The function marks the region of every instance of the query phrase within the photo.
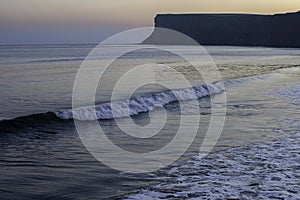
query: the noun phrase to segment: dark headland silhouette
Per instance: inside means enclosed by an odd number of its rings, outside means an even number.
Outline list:
[[[294,13],[268,15],[246,14],[158,14],[155,18],[155,27],[167,28],[186,34],[202,45],[215,45],[250,46],[284,47],[300,48],[300,11]],[[178,40],[178,38],[162,34],[159,29],[155,29],[151,36],[142,43],[147,44],[185,44],[185,41]]]

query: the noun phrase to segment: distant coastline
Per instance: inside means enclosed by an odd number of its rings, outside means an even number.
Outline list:
[[[300,11],[292,13],[270,15],[248,14],[158,14],[155,18],[155,27],[171,29],[186,34],[202,45],[242,46],[256,46],[271,47],[294,48],[300,48]],[[159,31],[156,28],[153,33],[142,44],[159,44],[174,45],[181,44],[175,39],[171,39],[164,35]]]

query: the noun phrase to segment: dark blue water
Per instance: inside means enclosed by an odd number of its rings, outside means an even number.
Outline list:
[[[97,119],[110,139],[121,147],[130,151],[145,152],[161,148],[171,140],[178,126],[177,119],[184,115],[192,117],[200,114],[199,130],[192,146],[177,162],[158,171],[144,174],[123,173],[106,166],[94,158],[86,149],[79,137],[74,124],[72,112],[72,91],[76,74],[82,62],[94,46],[90,45],[43,45],[41,46],[0,46],[0,89],[1,93],[0,150],[1,157],[0,164],[0,186],[1,199],[76,199],[129,198],[133,199],[148,198],[152,199],[163,198],[177,199],[192,198],[227,198],[232,197],[240,199],[271,198],[297,199],[300,184],[299,171],[299,87],[300,83],[299,58],[300,51],[295,49],[252,48],[230,47],[206,47],[208,52],[216,63],[224,81],[227,97],[227,111],[226,120],[222,134],[213,152],[208,157],[198,160],[198,151],[211,116],[211,98],[216,98],[223,93],[221,89],[211,93],[205,87],[178,89],[177,93],[181,95],[182,99],[175,99],[172,91],[158,90],[150,86],[136,96],[129,113],[134,122],[142,126],[149,124],[150,117],[161,119],[161,108],[165,109],[169,117],[168,125],[159,137],[134,143],[118,127],[113,117],[100,118],[111,114],[105,109],[107,93],[96,94],[99,117]],[[119,67],[133,64],[149,59],[150,54],[147,50],[127,58]],[[87,126],[92,125],[89,109],[85,106],[77,116]],[[187,55],[199,59],[194,51],[193,47],[175,47]],[[111,57],[123,47],[108,47],[106,60]],[[165,54],[157,59],[164,63],[171,62]],[[192,100],[197,91],[198,105]],[[126,112],[119,117],[129,117]],[[114,84],[108,79],[107,85]],[[194,74],[186,71],[187,76]],[[121,104],[127,101],[122,98]],[[181,105],[186,109],[180,110]],[[177,100],[183,101],[180,105]]]

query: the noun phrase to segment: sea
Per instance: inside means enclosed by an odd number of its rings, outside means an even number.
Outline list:
[[[107,76],[99,84],[103,84],[103,89],[95,93],[95,105],[85,105],[85,101],[79,102],[80,106],[75,108],[72,99],[74,92],[74,83],[80,68],[96,45],[86,44],[67,45],[26,45],[0,46],[0,176],[0,199],[6,200],[17,199],[23,200],[30,199],[201,199],[300,199],[300,49],[255,47],[207,46],[203,47],[221,76],[217,81],[211,82],[201,80],[190,67],[180,60],[174,59],[174,54],[159,50],[153,45],[105,45],[105,55],[99,58],[99,63],[88,70],[92,74],[103,68],[101,62],[112,58],[127,49],[137,48],[141,50],[125,54],[107,73]],[[189,117],[192,125],[196,116],[200,116],[197,133],[190,147],[175,161],[148,172],[136,173],[127,170],[123,171],[110,166],[93,155],[78,133],[75,121],[93,130],[94,121],[102,127],[106,135],[114,144],[127,151],[141,154],[158,150],[171,142],[178,129],[178,121],[184,117]],[[172,65],[194,83],[190,88],[182,87],[170,73],[159,68],[159,78],[172,83],[172,89],[151,84],[138,88],[132,95],[128,90],[119,91],[117,101],[110,102],[111,87],[115,85],[121,73],[141,63],[148,63],[144,67],[156,64],[163,66]],[[206,156],[201,156],[199,150],[213,115],[223,115],[225,121],[217,142]],[[134,135],[143,134],[143,127],[151,130],[151,121],[156,127],[166,115],[169,120],[161,132],[149,139],[141,138],[134,140],[132,136],[125,135],[117,122],[134,123],[140,127]],[[173,46],[165,46],[165,48],[179,51],[196,62],[200,61],[198,48],[191,46]],[[226,104],[216,105],[226,107],[226,113],[212,112],[214,99],[226,94]],[[172,157],[172,151],[162,156],[151,157],[152,161],[134,164],[146,168],[154,163],[163,162],[168,156]],[[210,69],[207,63],[199,63],[199,68],[204,70]],[[137,72],[137,77],[146,77],[147,73]],[[124,83],[133,84],[141,79],[137,78]],[[125,163],[129,158],[121,157],[118,162]],[[116,114],[111,110],[115,104]]]

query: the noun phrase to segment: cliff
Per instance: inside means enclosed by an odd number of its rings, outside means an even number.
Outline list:
[[[287,47],[300,48],[300,10],[299,12],[293,13],[270,15],[238,14],[160,14],[155,17],[155,27],[168,28],[188,35],[202,45],[222,45],[245,46],[258,46],[281,47]],[[184,40],[179,42],[174,38],[163,35],[159,30],[155,29],[151,36],[142,43],[147,44],[184,44]]]

